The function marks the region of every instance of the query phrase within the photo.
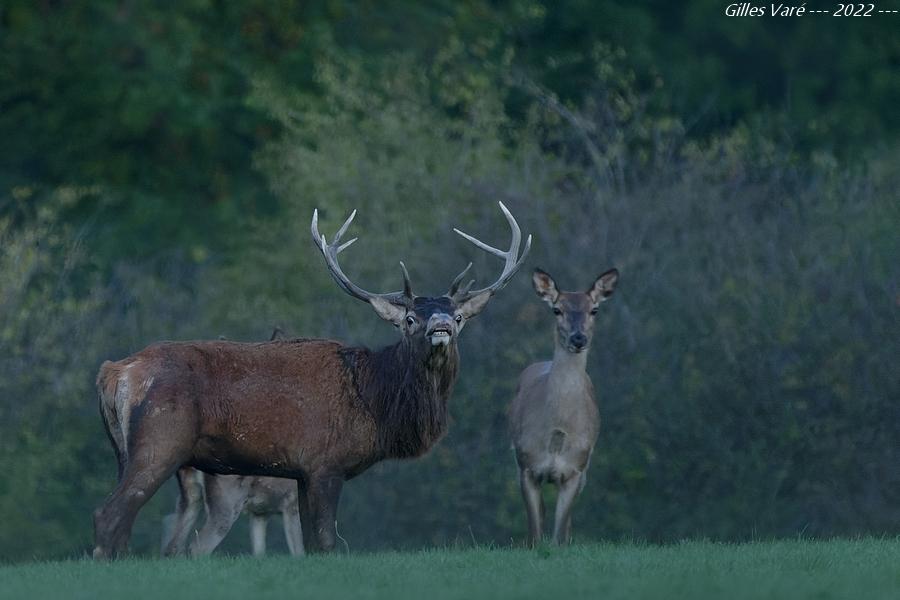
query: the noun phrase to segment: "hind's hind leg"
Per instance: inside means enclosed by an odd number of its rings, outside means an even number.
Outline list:
[[[291,556],[303,556],[305,553],[302,528],[297,502],[292,502],[282,508],[283,526],[286,540]]]
[[[252,552],[253,556],[261,557],[265,555],[266,551],[266,540],[267,526],[268,520],[266,515],[250,514],[250,533]]]
[[[181,467],[176,474],[179,487],[179,494],[176,504],[176,512],[170,516],[173,522],[164,535],[162,543],[162,553],[167,556],[184,553],[188,537],[193,529],[203,504],[203,476],[201,472],[191,467]]]
[[[212,553],[228,533],[246,505],[250,488],[251,478],[239,476],[221,475],[208,475],[205,480],[207,518],[190,545],[189,554],[193,556],[204,556]]]

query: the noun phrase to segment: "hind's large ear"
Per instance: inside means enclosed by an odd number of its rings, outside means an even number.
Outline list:
[[[540,298],[552,306],[557,300],[559,296],[559,292],[553,279],[549,274],[539,269],[535,269],[532,279],[534,289]]]
[[[593,302],[597,304],[606,300],[613,294],[618,278],[618,273],[617,269],[613,268],[598,277],[591,288],[588,292]]]

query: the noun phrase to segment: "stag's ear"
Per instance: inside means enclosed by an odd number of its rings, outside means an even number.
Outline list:
[[[407,311],[405,307],[396,305],[381,297],[377,296],[372,296],[369,300],[369,302],[376,312],[379,317],[396,325],[400,325],[405,317]]]
[[[493,294],[489,289],[469,299],[459,306],[458,311],[466,319],[470,318],[480,313],[485,307]]]
[[[618,273],[617,269],[613,268],[599,276],[591,288],[588,292],[593,302],[597,304],[606,300],[613,294],[618,278]]]
[[[532,279],[534,289],[540,298],[552,306],[559,297],[559,292],[554,281],[550,275],[540,269],[535,269]]]

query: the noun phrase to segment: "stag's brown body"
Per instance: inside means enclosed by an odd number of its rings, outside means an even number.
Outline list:
[[[153,451],[176,454],[183,463],[212,473],[287,476],[315,472],[327,465],[343,474],[363,470],[375,455],[375,419],[367,410],[341,355],[341,344],[325,340],[300,340],[293,342],[240,343],[215,341],[155,344],[122,361],[103,364],[98,379],[105,415],[120,449],[139,447],[153,439]],[[140,427],[129,433],[129,425],[137,421]],[[140,459],[125,452],[128,462]],[[150,420],[159,423],[160,427],[148,428]]]
[[[489,287],[474,291],[459,285],[468,267],[454,281],[445,297],[414,297],[404,266],[404,292],[375,295],[356,286],[341,271],[336,256],[351,243],[338,243],[353,217],[349,218],[329,245],[317,230],[317,215],[313,215],[312,234],[337,284],[346,292],[371,304],[380,317],[396,325],[403,334],[398,344],[376,351],[320,339],[239,343],[227,341],[169,342],[155,344],[121,361],[104,363],[97,378],[101,411],[119,463],[119,482],[113,493],[95,513],[96,558],[125,552],[131,527],[139,509],[168,477],[184,466],[210,473],[286,477],[298,481],[299,510],[306,549],[332,549],[335,541],[335,515],[342,484],[376,462],[388,458],[411,458],[425,453],[447,430],[447,403],[460,366],[456,340],[466,320],[479,313],[495,292],[504,286],[521,265],[530,245],[530,237],[521,258],[518,254],[520,233],[514,219],[501,204],[514,233],[509,252],[497,250],[463,234],[478,246],[506,259],[502,277]]]
[[[158,343],[122,361],[103,363],[98,378],[103,414],[120,456],[120,473],[147,481],[134,489],[134,503],[150,496],[179,466],[189,466],[211,473],[288,477],[306,482],[306,493],[326,505],[339,493],[341,483],[386,458],[411,458],[425,453],[447,431],[447,403],[459,366],[456,345],[436,347],[435,355],[403,371],[398,379],[389,367],[394,356],[410,352],[403,342],[375,353],[365,348],[350,348],[331,340],[303,339],[257,343],[211,341]],[[300,507],[304,529],[323,529],[333,521],[334,514],[310,515]],[[333,538],[322,544],[330,548]]]

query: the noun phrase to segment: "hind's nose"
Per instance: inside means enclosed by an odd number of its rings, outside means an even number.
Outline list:
[[[569,340],[571,345],[575,348],[580,350],[586,346],[587,342],[587,336],[579,332],[571,335]]]

